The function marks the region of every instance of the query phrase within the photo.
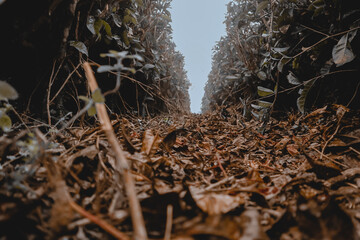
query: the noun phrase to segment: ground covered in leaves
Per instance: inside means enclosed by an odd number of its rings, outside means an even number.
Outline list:
[[[239,113],[232,108],[206,115],[162,116],[146,120],[133,117],[112,117],[112,124],[116,134],[124,149],[136,183],[136,192],[141,205],[149,239],[306,239],[360,239],[360,115],[338,105],[331,105],[304,116],[292,114],[264,123],[253,120],[245,122]],[[0,239],[131,239],[133,233],[128,200],[110,146],[99,126],[73,127],[60,132],[53,130],[46,134],[41,125],[32,127],[30,132],[15,126],[13,132],[0,137]]]

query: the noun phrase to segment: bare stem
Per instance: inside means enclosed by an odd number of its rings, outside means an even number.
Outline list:
[[[134,232],[134,240],[144,240],[148,239],[144,221],[142,214],[141,207],[136,195],[135,185],[130,169],[128,165],[127,160],[121,147],[117,139],[112,126],[108,115],[106,109],[105,104],[101,103],[97,103],[95,104],[103,132],[104,131],[107,138],[116,157],[116,164],[118,173],[122,174],[124,182],[124,186],[128,197]],[[90,89],[92,92],[99,88],[95,78],[92,70],[89,63],[85,62],[83,65],[86,75]]]

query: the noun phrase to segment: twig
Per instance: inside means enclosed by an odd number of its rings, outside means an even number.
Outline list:
[[[321,160],[324,154],[324,152],[326,148],[329,143],[335,136],[338,132],[340,127],[340,123],[342,119],[343,115],[339,118],[337,125],[337,126],[334,132],[331,136],[325,143],[324,148],[323,146],[321,153],[320,158]]]
[[[49,102],[50,105],[60,93],[70,79],[71,77],[77,70],[81,65],[80,62],[69,75],[64,82],[57,92],[52,98]]]
[[[91,98],[87,105],[83,108],[73,117],[59,130],[62,131],[69,127],[73,122],[85,113],[86,113],[87,110],[92,106],[93,102],[93,101]]]
[[[154,93],[150,93],[146,88],[148,88],[152,90],[153,89],[149,86],[135,79],[130,77],[125,74],[121,74],[120,72],[121,77],[126,78],[131,81],[135,83],[139,84],[140,87],[151,96],[153,96]],[[90,60],[93,66],[94,65],[98,67],[102,66],[101,65],[92,60]],[[109,73],[117,76],[118,74],[118,73],[113,71],[109,71]]]
[[[50,100],[51,90],[52,85],[61,67],[63,62],[60,64],[58,69],[54,76],[54,73],[55,69],[56,61],[54,61],[52,70],[51,75],[49,81],[47,92],[47,109],[48,125],[50,126],[52,125],[51,122],[50,104]]]
[[[139,98],[138,94],[139,96],[138,89],[138,85],[135,86],[136,90],[136,98],[138,113],[138,117],[140,117],[140,109]]]
[[[19,119],[28,131],[30,131],[30,129],[27,124],[26,124],[22,118],[12,105],[11,104],[11,109]]]
[[[77,212],[97,225],[110,234],[117,239],[122,240],[129,240],[130,238],[126,235],[123,233],[119,231],[113,226],[109,224],[103,220],[98,217],[93,215],[74,202],[75,201],[70,200],[69,203],[72,209],[73,209]]]
[[[216,154],[216,158],[218,165],[218,166],[222,171],[224,174],[225,178],[228,178],[228,176],[225,170],[222,165],[221,161],[220,160],[220,155],[217,151]]]
[[[350,167],[346,165],[341,163],[340,162],[333,159],[325,155],[323,155],[324,157],[334,163],[346,168]],[[313,147],[311,147],[309,148],[315,151],[319,154],[321,155],[321,152],[317,149]]]
[[[316,33],[320,34],[327,37],[331,37],[331,36],[322,32],[312,28],[304,25],[302,24],[299,25],[301,26]]]
[[[228,177],[221,180],[213,184],[212,184],[205,188],[203,192],[201,193],[206,192],[212,189],[228,182],[233,180],[234,178],[234,176],[230,176],[232,177]]]
[[[179,110],[179,108],[175,105],[169,101],[159,94],[155,93],[153,87],[156,87],[154,86],[152,87],[145,84],[133,78],[132,78],[125,74],[121,74],[120,72],[120,77],[125,78],[133,82],[138,84],[142,89],[152,97],[156,96],[158,98],[164,102],[169,110],[171,107],[177,110]],[[92,60],[88,60],[91,62],[91,65],[101,66],[101,65]],[[109,73],[110,73],[117,76],[118,74],[118,73],[113,71],[109,71]],[[103,94],[106,95],[110,93],[108,93]],[[164,77],[163,79],[165,79]],[[158,88],[157,90],[159,90]],[[151,90],[148,90],[149,89]]]
[[[277,94],[288,92],[296,89],[302,86],[311,81],[316,80],[317,80],[326,76],[327,76],[339,73],[350,72],[354,72],[358,71],[354,69],[351,69],[347,70],[340,70],[328,73],[318,76],[314,77],[310,79],[306,80],[300,84],[290,88],[285,89],[281,91],[278,91]],[[268,95],[265,97],[261,97],[254,100],[252,102],[259,100],[265,99],[270,97],[275,96],[275,93],[271,93],[273,94]]]
[[[167,206],[167,216],[165,232],[164,236],[164,240],[169,240],[171,239],[171,235],[173,219],[173,207],[171,204]]]
[[[274,107],[278,97],[279,89],[279,74],[280,74],[278,70],[276,74],[277,74],[276,89],[277,90],[273,93],[275,94],[273,102],[271,106],[270,113],[269,111],[269,116],[271,116],[274,110]]]
[[[310,50],[316,46],[330,38],[336,37],[337,36],[342,35],[355,30],[360,29],[360,27],[356,27],[354,28],[353,28],[349,30],[338,33],[331,35],[327,35],[327,36],[323,38],[319,41],[312,45],[308,47],[304,47],[304,50],[303,50],[299,53],[289,58],[293,58],[292,59],[297,57]]]
[[[353,151],[359,155],[360,155],[360,151],[357,150],[352,147],[348,148]]]
[[[360,84],[360,80],[359,82],[354,93],[352,97],[346,106],[346,107],[350,107],[349,106],[355,98],[359,89]]]
[[[136,194],[134,181],[132,176],[125,156],[123,151],[120,146],[117,139],[112,127],[109,117],[106,110],[105,104],[101,103],[96,103],[96,107],[98,116],[103,130],[107,138],[116,157],[116,164],[118,172],[123,174],[124,185],[127,195],[129,199],[129,203],[132,220],[134,231],[134,240],[147,240],[147,234],[143,217],[139,201],[138,200]],[[98,85],[95,78],[92,70],[89,63],[85,62],[83,65],[90,89],[93,93],[97,88],[98,90]]]
[[[105,97],[110,94],[117,93],[120,88],[121,84],[121,67],[117,69],[118,72],[116,74],[116,84],[114,88],[108,91],[103,94],[104,96]]]

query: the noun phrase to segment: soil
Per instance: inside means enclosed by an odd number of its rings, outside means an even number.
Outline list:
[[[231,108],[206,114],[174,115],[164,115],[149,119],[142,119],[132,116],[111,116],[113,129],[124,151],[135,185],[136,196],[140,202],[147,233],[149,239],[342,239],[360,239],[360,114],[340,105],[330,105],[303,116],[289,113],[279,119],[271,118],[267,123],[255,120],[245,121],[239,112]],[[29,131],[22,125],[14,125],[12,132],[0,136],[0,239],[130,239],[134,237],[134,227],[138,223],[132,223],[125,181],[110,145],[98,123],[70,127],[62,131],[55,129],[48,130],[38,123],[25,120]]]

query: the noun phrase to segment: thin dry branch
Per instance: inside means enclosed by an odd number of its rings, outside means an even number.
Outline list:
[[[129,240],[130,238],[125,234],[119,231],[113,226],[109,224],[103,220],[94,215],[93,215],[74,202],[75,201],[70,200],[69,203],[72,209],[73,209],[77,212],[91,221],[96,224],[110,234],[117,239],[122,240]]]
[[[135,186],[133,178],[125,156],[119,144],[115,134],[108,115],[106,109],[105,104],[101,103],[96,103],[96,107],[98,116],[101,124],[102,130],[104,131],[107,138],[116,157],[116,162],[117,170],[123,175],[124,185],[129,201],[130,210],[131,214],[134,231],[134,240],[147,240],[147,234],[144,221],[142,214],[141,207],[136,195]],[[83,65],[86,75],[90,89],[93,93],[97,88],[98,90],[98,85],[95,78],[92,70],[89,63],[85,62]]]

